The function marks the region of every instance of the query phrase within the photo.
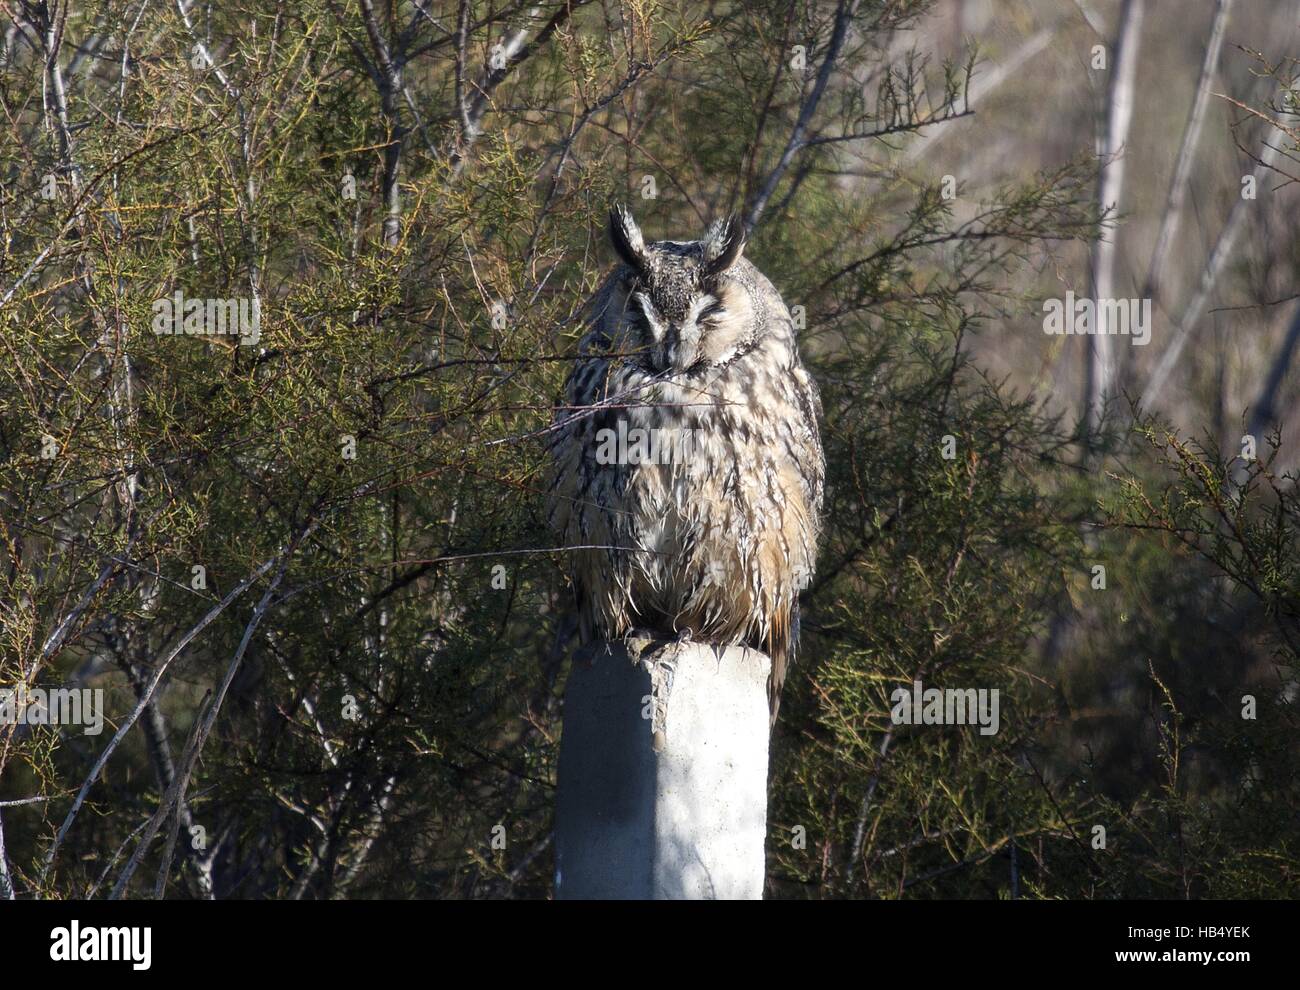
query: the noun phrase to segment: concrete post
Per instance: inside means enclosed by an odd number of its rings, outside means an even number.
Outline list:
[[[761,899],[765,872],[766,795],[769,725],[766,685],[771,659],[753,649],[633,639],[625,643],[597,644],[578,653],[567,685],[558,773],[558,796],[555,829],[557,899]]]

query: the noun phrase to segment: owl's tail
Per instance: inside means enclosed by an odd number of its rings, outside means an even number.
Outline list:
[[[778,615],[772,625],[765,645],[772,662],[768,683],[768,694],[770,717],[770,729],[775,727],[780,705],[781,694],[789,667],[794,661],[800,630],[799,606],[797,600],[786,614]]]
[[[774,729],[777,720],[780,704],[780,696],[784,683],[788,662],[788,658],[775,654],[772,658],[772,668],[768,681],[768,694],[770,717],[770,728]]]

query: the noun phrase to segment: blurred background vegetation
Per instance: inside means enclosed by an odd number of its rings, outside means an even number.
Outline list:
[[[601,226],[610,200],[629,200],[649,237],[687,239],[728,209],[750,223],[748,254],[802,317],[801,348],[822,389],[829,486],[819,573],[804,602],[804,640],[772,744],[768,895],[795,898],[1286,897],[1300,892],[1296,671],[1300,613],[1293,351],[1297,338],[1297,62],[1300,4],[1157,0],[809,0],[802,2],[239,0],[0,2],[0,686],[102,688],[109,722],[99,737],[71,728],[0,725],[0,897],[550,897],[555,766],[571,627],[560,556],[542,521],[543,436],[581,330],[572,316],[612,264]],[[1152,343],[1044,334],[1042,302],[1066,293],[1153,300]],[[1001,731],[891,724],[889,692],[913,682],[1001,691]],[[155,335],[153,303],[180,290],[185,297],[258,300],[261,339]]]

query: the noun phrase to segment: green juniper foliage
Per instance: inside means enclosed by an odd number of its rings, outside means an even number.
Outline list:
[[[768,851],[770,897],[1282,897],[1300,892],[1295,708],[1300,508],[1293,479],[1267,452],[1246,465],[1144,417],[1109,419],[1107,437],[1083,437],[1062,412],[983,361],[1004,322],[1034,311],[1046,271],[1081,267],[1100,225],[1090,137],[1002,182],[930,175],[905,156],[942,127],[996,128],[972,100],[984,63],[971,45],[926,46],[931,0],[775,3],[573,0],[539,3],[96,3],[15,4],[0,58],[0,685],[103,690],[106,729],[0,724],[0,894],[22,897],[550,897],[554,784],[572,621],[560,557],[542,516],[546,432],[582,327],[574,316],[613,262],[601,226],[610,200],[631,200],[649,237],[696,237],[711,218],[735,208],[752,227],[747,251],[795,312],[803,355],[822,390],[828,471],[825,536],[772,749]],[[891,694],[913,685],[999,691],[1001,729],[893,724]],[[258,319],[213,334],[207,302]],[[178,333],[156,330],[179,292]]]

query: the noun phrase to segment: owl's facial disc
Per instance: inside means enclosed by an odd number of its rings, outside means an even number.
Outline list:
[[[685,372],[695,366],[700,356],[700,345],[713,320],[722,315],[721,303],[713,294],[705,292],[692,297],[681,315],[675,319],[669,317],[656,307],[650,293],[639,291],[632,294],[630,309],[635,316],[639,316],[650,362],[656,370]]]
[[[665,355],[667,366],[675,370],[685,371],[694,366],[699,355],[701,340],[707,326],[704,315],[714,309],[718,301],[713,295],[705,293],[695,298],[691,303],[683,319],[672,328],[675,332],[670,334],[666,342]]]
[[[741,259],[745,245],[745,227],[736,215],[713,222],[698,241],[662,241],[647,243],[626,206],[613,206],[609,215],[610,242],[624,266],[621,275],[626,302],[625,325],[630,340],[639,341],[643,352],[642,363],[658,371],[685,371],[713,361],[731,345],[730,338],[740,332],[734,321],[727,322],[733,280],[727,275]]]

